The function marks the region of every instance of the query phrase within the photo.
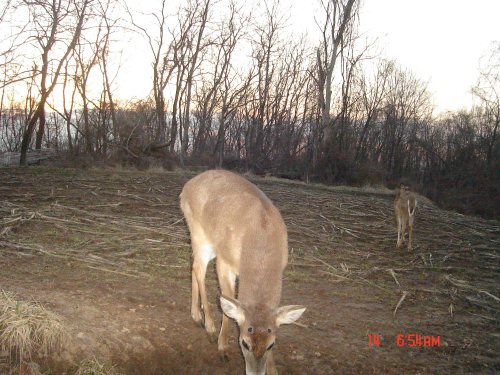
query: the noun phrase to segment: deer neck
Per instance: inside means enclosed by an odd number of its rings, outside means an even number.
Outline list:
[[[281,296],[283,265],[283,252],[281,249],[268,246],[255,249],[249,249],[242,252],[242,264],[240,268],[238,298],[244,305],[267,305],[273,308],[278,306],[280,301]],[[255,256],[245,256],[247,252]]]

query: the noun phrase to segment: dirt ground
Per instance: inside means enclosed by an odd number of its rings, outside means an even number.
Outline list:
[[[392,192],[363,189],[331,188],[257,177],[252,179],[275,203],[282,213],[289,230],[290,258],[284,280],[282,304],[302,304],[308,307],[298,324],[281,327],[274,352],[279,374],[431,374],[494,373],[500,371],[500,263],[500,223],[443,211],[424,199],[419,200],[415,227],[414,250],[396,249],[396,229],[392,206]],[[244,363],[238,346],[236,324],[232,329],[232,349],[229,362],[222,362],[217,355],[217,345],[210,343],[204,331],[193,324],[190,315],[190,248],[188,231],[179,208],[178,196],[184,183],[195,174],[191,172],[145,172],[110,170],[80,170],[33,167],[0,170],[0,289],[14,293],[22,300],[37,301],[62,317],[70,338],[45,371],[54,374],[71,373],[81,359],[95,357],[128,374],[244,374]],[[439,346],[396,345],[397,334],[439,337]],[[208,272],[209,297],[216,312],[218,291],[214,270],[212,266]],[[380,345],[370,345],[368,334],[380,337]]]

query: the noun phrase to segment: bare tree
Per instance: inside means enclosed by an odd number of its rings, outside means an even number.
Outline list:
[[[167,27],[168,17],[166,11],[166,0],[162,0],[159,13],[153,13],[149,15],[155,21],[155,31],[150,27],[146,27],[139,24],[134,18],[132,11],[127,7],[127,11],[134,27],[141,32],[146,39],[153,58],[152,62],[153,76],[153,95],[155,106],[157,125],[155,141],[159,142],[166,142],[165,136],[167,129],[165,110],[166,102],[164,91],[176,67],[176,60],[169,60],[169,56],[171,52],[179,47],[179,41],[168,44],[167,39]],[[171,139],[166,145],[172,143]]]
[[[217,164],[218,168],[222,168],[225,154],[226,140],[226,130],[237,114],[237,112],[245,103],[245,99],[246,97],[245,92],[249,89],[251,81],[253,78],[253,72],[251,71],[247,74],[247,79],[242,81],[240,85],[232,89],[231,84],[234,82],[235,78],[226,77],[223,83],[224,91],[222,97],[222,105],[219,120],[219,125],[217,133],[217,140],[214,152],[218,153]]]
[[[371,149],[375,151],[375,159],[379,158],[383,163],[387,178],[394,178],[402,175],[407,167],[408,160],[412,154],[409,149],[414,146],[419,125],[431,117],[432,109],[426,83],[418,79],[409,71],[399,68],[395,68],[387,81],[388,89],[384,109],[384,119],[378,139]]]
[[[200,121],[197,131],[193,133],[193,155],[201,156],[206,153],[207,144],[211,139],[212,122],[215,118],[215,112],[219,110],[218,121],[219,119],[217,134],[213,140],[214,145],[213,154],[218,153],[220,167],[222,163],[225,143],[225,130],[235,109],[242,101],[244,97],[242,93],[248,85],[248,79],[244,79],[234,66],[233,57],[236,46],[244,34],[245,26],[248,22],[248,16],[241,15],[241,9],[236,6],[235,2],[230,2],[229,10],[227,15],[213,32],[215,36],[211,42],[210,50],[204,59],[209,63],[205,68],[206,72],[203,77],[201,83],[195,93],[196,99],[196,115]]]
[[[335,69],[338,56],[343,46],[347,44],[345,37],[349,28],[353,26],[357,13],[356,0],[320,0],[325,13],[324,23],[321,27],[322,37],[321,46],[317,48],[318,86],[318,102],[321,113],[321,118],[320,122],[322,129],[327,129],[331,124],[332,87]],[[324,138],[328,139],[329,133],[328,131]]]
[[[98,61],[101,54],[103,35],[101,25],[99,25],[96,29],[95,35],[93,35],[93,40],[89,40],[84,36],[80,37],[76,46],[74,55],[76,63],[78,67],[75,73],[74,80],[75,85],[80,95],[82,105],[83,127],[82,133],[84,134],[86,151],[89,155],[93,153],[94,130],[91,125],[89,111],[90,111],[89,107],[92,103],[88,93],[88,82],[93,69],[98,65]]]
[[[364,118],[362,127],[357,142],[355,154],[355,159],[358,161],[366,157],[367,151],[366,139],[372,126],[376,120],[382,109],[382,104],[387,92],[387,81],[394,68],[394,61],[380,60],[372,79],[363,74],[359,79],[359,88],[361,92],[361,98]]]
[[[280,8],[279,2],[275,2],[271,8],[265,2],[265,22],[261,25],[256,24],[254,34],[252,55],[255,66],[257,80],[254,97],[252,104],[252,119],[249,125],[246,138],[247,164],[247,169],[261,169],[260,163],[263,155],[264,137],[264,126],[268,119],[268,112],[272,78],[273,78],[276,61],[284,46],[280,40],[280,32],[284,27],[285,17]]]
[[[19,28],[13,26],[13,20],[17,15],[16,11],[18,8],[16,3],[11,0],[6,0],[0,7],[0,31],[2,35],[0,42],[0,69],[1,75],[0,87],[3,91],[8,85],[12,85],[21,82],[25,80],[29,80],[32,72],[31,66],[24,66],[21,61],[18,49],[26,43],[26,30],[29,25],[27,24]]]
[[[485,141],[487,150],[486,157],[488,168],[490,168],[494,165],[493,161],[494,157],[498,158],[498,154],[500,151],[497,137],[500,123],[500,42],[496,42],[493,47],[487,59],[486,65],[481,68],[480,75],[477,84],[473,87],[472,92],[479,100],[481,105],[484,109],[482,132],[482,137]]]
[[[188,1],[187,5],[178,9],[177,16],[177,24],[170,28],[168,26],[168,16],[166,12],[166,1],[163,0],[159,14],[152,14],[157,27],[155,37],[150,29],[140,25],[135,21],[132,12],[128,10],[132,23],[146,38],[153,57],[153,94],[158,125],[155,140],[160,144],[155,144],[154,148],[164,147],[170,145],[170,151],[174,152],[175,142],[178,133],[181,146],[180,151],[180,159],[182,164],[184,162],[188,145],[193,83],[194,83],[195,71],[199,65],[198,55],[207,45],[204,34],[208,19],[212,0],[196,0]],[[166,103],[165,92],[166,86],[173,81],[175,89],[172,101],[170,140],[166,140],[167,127],[166,116]]]
[[[89,6],[92,0],[77,1],[73,0],[42,0],[35,2],[23,0],[22,4],[30,11],[30,22],[35,20],[31,38],[35,45],[41,53],[40,75],[40,96],[34,113],[29,120],[23,135],[21,150],[20,165],[27,165],[27,152],[30,145],[33,132],[37,123],[39,124],[36,140],[36,147],[40,149],[45,127],[45,109],[47,100],[57,83],[61,70],[67,59],[74,49],[80,37]],[[53,62],[52,52],[58,48],[62,48],[64,52],[55,62],[55,70],[50,73],[49,69]]]
[[[207,46],[202,43],[209,15],[211,0],[205,0],[201,3],[196,0],[194,11],[196,15],[196,28],[190,43],[191,47],[188,65],[188,70],[186,78],[186,95],[185,100],[183,132],[180,137],[181,141],[180,161],[183,166],[187,151],[189,138],[188,136],[189,132],[190,116],[191,101],[193,82],[195,71],[198,65],[198,57],[203,48]]]
[[[168,63],[169,69],[175,76],[175,90],[172,105],[170,147],[170,152],[173,153],[175,148],[176,140],[178,133],[182,150],[183,136],[183,125],[186,118],[182,108],[183,102],[183,97],[186,92],[186,77],[190,68],[190,57],[192,50],[194,36],[196,32],[197,12],[199,8],[199,2],[188,2],[187,7],[179,9],[177,20],[177,28],[171,31],[172,38],[171,47],[168,54],[164,57]],[[180,154],[181,164],[185,161],[181,150]],[[186,150],[188,145],[186,144]]]
[[[99,0],[99,8],[105,30],[99,63],[100,68],[103,78],[103,95],[104,101],[108,101],[109,105],[109,109],[111,117],[113,138],[116,139],[118,135],[115,103],[113,98],[112,87],[111,89],[112,81],[110,74],[110,70],[108,66],[108,60],[110,53],[110,40],[113,30],[117,24],[117,19],[111,19],[109,14],[115,5],[115,0]]]
[[[70,64],[71,58],[66,60],[64,71],[62,72],[63,78],[61,91],[62,93],[62,110],[57,107],[57,106],[49,104],[52,110],[58,114],[64,121],[66,125],[66,133],[68,150],[72,153],[74,152],[74,145],[77,144],[78,138],[81,133],[80,129],[75,125],[74,121],[75,94],[76,96],[77,87],[75,84],[71,84],[71,82],[75,83],[71,78],[75,76],[75,72],[71,70],[69,66]],[[74,129],[76,133],[72,133]],[[78,70],[78,67],[74,68]]]

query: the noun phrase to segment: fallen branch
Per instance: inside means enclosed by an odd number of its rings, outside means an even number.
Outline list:
[[[407,291],[403,291],[403,293],[400,299],[395,308],[393,314],[393,316],[394,318],[399,308],[405,299],[406,297],[409,293]]]
[[[388,269],[388,271],[394,279],[398,287],[401,287],[400,284],[397,279],[395,271],[392,269]]]

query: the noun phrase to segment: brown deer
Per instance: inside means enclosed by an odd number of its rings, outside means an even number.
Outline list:
[[[401,184],[395,198],[394,207],[398,228],[398,233],[397,248],[401,247],[404,241],[406,231],[408,231],[408,250],[412,250],[412,236],[413,226],[417,202],[415,195],[409,191],[409,188],[403,184]]]
[[[222,322],[218,340],[218,349],[222,358],[226,358],[226,351],[228,347],[228,317],[234,319],[239,327],[239,343],[245,360],[246,374],[277,374],[272,354],[278,326],[295,322],[307,308],[303,306],[293,305],[279,307],[282,285],[282,275],[288,259],[287,231],[280,213],[262,191],[245,179],[228,171],[218,170],[211,170],[198,175],[186,183],[180,195],[180,204],[190,231],[193,254],[192,279],[192,297],[191,314],[194,321],[202,326],[203,323],[210,338],[215,339],[215,328],[206,294],[205,279],[207,264],[216,257],[216,269],[221,291],[220,304],[223,311]],[[235,286],[238,277],[238,293],[237,300]]]

